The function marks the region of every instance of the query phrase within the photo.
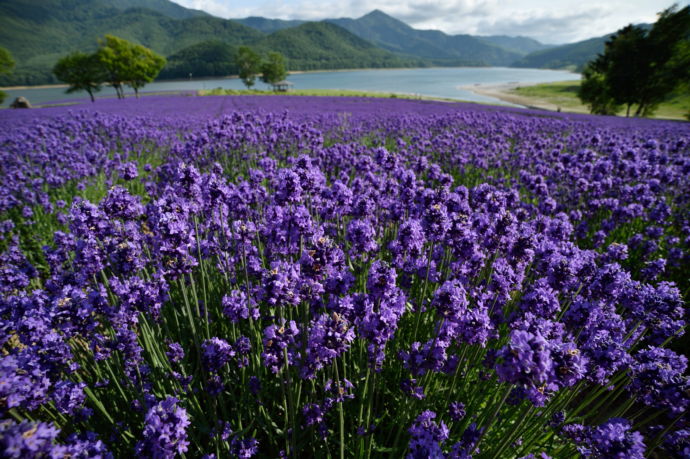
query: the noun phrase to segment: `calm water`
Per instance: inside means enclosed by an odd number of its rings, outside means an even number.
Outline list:
[[[462,87],[480,84],[532,83],[579,79],[579,75],[570,72],[553,70],[502,68],[498,67],[485,67],[483,68],[440,68],[377,70],[365,70],[307,73],[290,75],[288,79],[296,89],[342,89],[401,93],[479,102],[498,103],[509,105],[494,98],[476,94]],[[171,81],[151,83],[144,88],[144,92],[177,91],[221,88],[230,89],[243,89],[243,85],[239,79],[214,79],[210,80]],[[24,96],[33,104],[71,100],[89,99],[85,91],[66,95],[63,88],[43,88],[37,89],[5,90],[9,95],[4,104],[6,106],[18,96]],[[104,88],[96,97],[115,97],[115,92],[110,88]],[[256,86],[259,90],[268,88],[259,81]]]

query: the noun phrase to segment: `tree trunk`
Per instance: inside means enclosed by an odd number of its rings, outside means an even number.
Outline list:
[[[630,115],[630,111],[631,105],[629,102],[627,105],[626,113],[626,117],[629,117]]]
[[[641,101],[638,107],[634,116],[637,117],[639,117],[642,113],[645,106],[645,103]]]
[[[90,97],[92,103],[96,101],[95,100],[92,90],[88,89],[87,90],[87,91]]]

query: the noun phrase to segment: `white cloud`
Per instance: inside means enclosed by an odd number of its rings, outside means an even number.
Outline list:
[[[562,43],[576,41],[612,32],[630,23],[655,22],[656,13],[672,4],[673,0],[611,0],[604,2],[597,0],[374,0],[342,0],[327,4],[316,0],[174,0],[183,6],[204,10],[219,17],[238,18],[250,16],[261,16],[270,18],[315,20],[342,17],[359,17],[374,9],[378,9],[417,28],[442,30],[446,33],[484,35],[520,35],[532,37],[546,43]],[[690,0],[681,0],[680,6],[690,5]]]

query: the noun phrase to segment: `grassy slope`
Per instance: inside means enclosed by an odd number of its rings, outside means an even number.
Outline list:
[[[566,81],[519,87],[510,92],[520,96],[533,99],[537,102],[545,102],[559,106],[566,111],[587,111],[587,107],[582,104],[576,95],[580,84],[579,80],[573,81]],[[655,117],[660,118],[683,119],[686,113],[690,112],[690,94],[685,93],[676,95],[660,105],[655,114]],[[625,111],[621,111],[618,115],[624,115]]]

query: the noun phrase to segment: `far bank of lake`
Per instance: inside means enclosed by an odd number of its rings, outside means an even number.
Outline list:
[[[457,68],[387,69],[310,72],[298,72],[290,75],[288,79],[295,89],[338,89],[416,95],[422,97],[439,98],[508,105],[515,105],[493,96],[474,92],[471,87],[478,85],[530,84],[578,79],[579,75],[571,72],[558,70],[528,69],[497,67],[461,67]],[[57,103],[72,100],[86,100],[89,96],[84,92],[65,94],[65,86],[43,86],[6,89],[8,96],[4,105],[11,103],[16,97],[24,96],[33,104]],[[219,88],[226,89],[244,89],[242,82],[235,78],[221,78],[219,79],[198,79],[154,82],[144,87],[144,92],[194,91]],[[96,97],[116,97],[113,88],[105,87]],[[258,81],[256,87],[261,89],[267,86]]]

